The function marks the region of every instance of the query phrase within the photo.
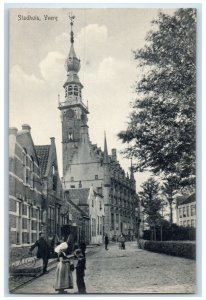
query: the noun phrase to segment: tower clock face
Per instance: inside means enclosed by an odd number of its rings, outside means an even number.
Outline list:
[[[66,116],[67,117],[71,119],[74,118],[75,113],[72,109],[68,109],[70,110],[67,110],[65,114]]]

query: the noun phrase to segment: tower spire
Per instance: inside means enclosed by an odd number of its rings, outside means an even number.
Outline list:
[[[108,164],[109,162],[108,152],[107,147],[106,133],[104,130],[104,153],[103,162],[104,164]]]
[[[69,16],[71,29],[70,36],[70,41],[72,45],[74,42],[74,37],[73,28],[73,24],[75,17],[72,13],[71,11],[69,14]]]

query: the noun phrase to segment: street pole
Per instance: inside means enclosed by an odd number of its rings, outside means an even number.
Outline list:
[[[138,218],[137,225],[137,245],[139,249],[140,247],[140,242],[139,244],[140,236],[140,226],[141,220],[142,219]]]
[[[161,242],[162,240],[162,222],[160,226],[161,234]]]

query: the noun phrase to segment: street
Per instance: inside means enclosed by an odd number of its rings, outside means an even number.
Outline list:
[[[149,252],[144,250],[138,249],[136,242],[127,242],[125,251],[120,249],[118,243],[110,243],[107,252],[103,245],[88,249],[85,280],[87,293],[105,294],[122,293],[135,293],[139,294],[158,293],[168,293],[172,294],[189,293],[195,293],[195,261],[188,259]],[[53,287],[55,279],[55,268],[48,273],[34,280],[15,290],[15,294],[56,294]],[[74,289],[66,292],[73,294],[77,292],[76,283],[75,272],[73,272],[74,278]]]

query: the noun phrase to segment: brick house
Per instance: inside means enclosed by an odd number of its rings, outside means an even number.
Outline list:
[[[57,156],[56,149],[55,140],[52,136],[50,145],[36,145],[35,148],[39,162],[42,182],[42,219],[42,230],[46,233],[47,241],[52,241],[53,238],[60,239],[61,237],[61,226],[69,223],[70,214],[69,213],[69,208],[65,198],[64,197],[64,193],[62,187],[61,181],[59,176]]]
[[[42,229],[42,206],[41,183],[41,177],[38,158],[30,132],[30,125],[24,124],[21,131],[14,127],[9,129],[9,247],[13,254],[9,257],[17,257],[25,252],[27,252],[32,243],[34,243],[39,236],[39,233]]]

